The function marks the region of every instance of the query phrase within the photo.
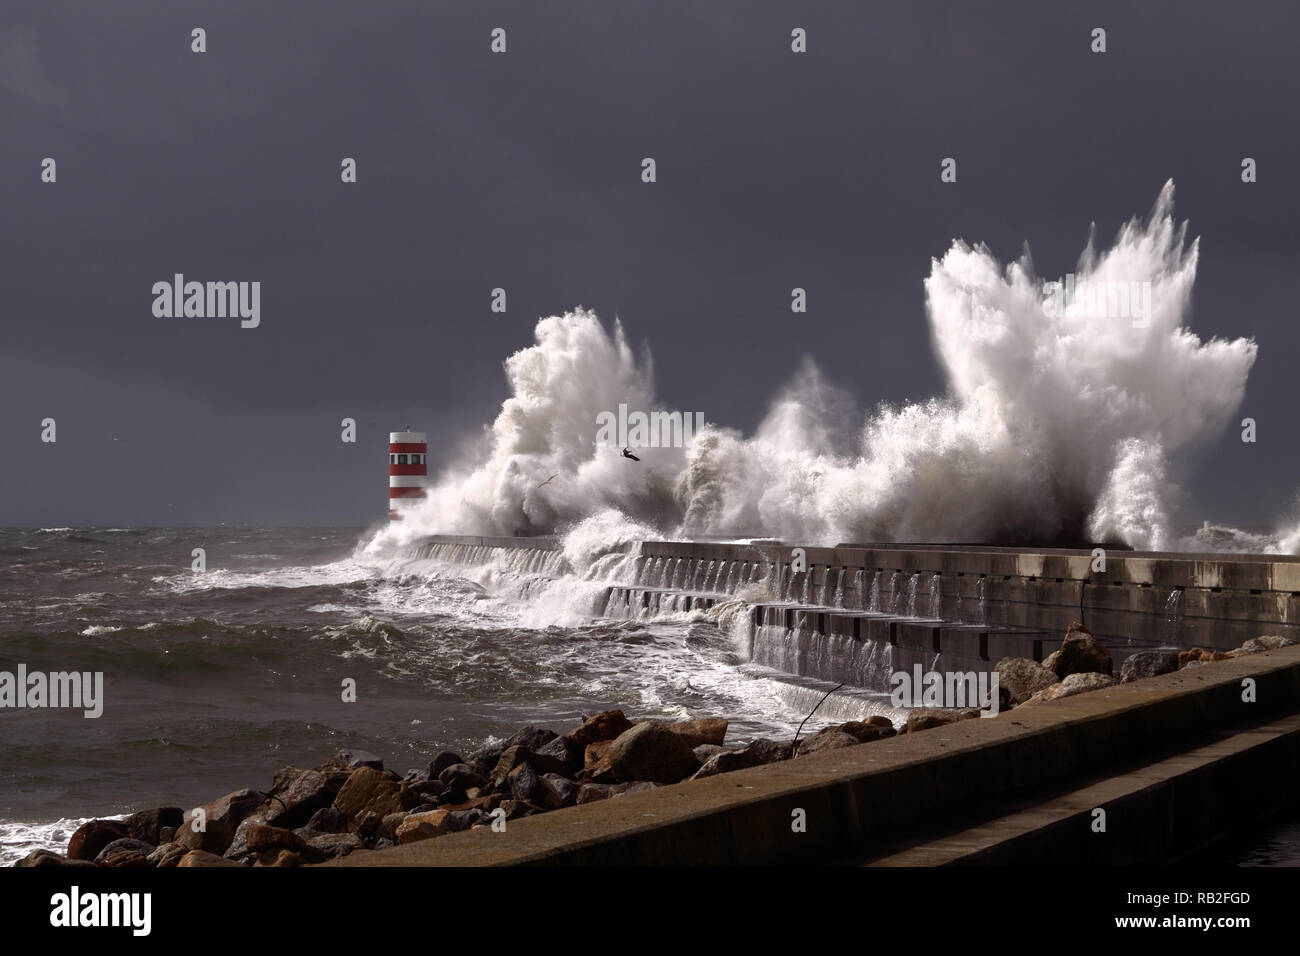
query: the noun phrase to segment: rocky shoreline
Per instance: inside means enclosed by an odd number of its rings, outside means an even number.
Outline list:
[[[344,750],[314,769],[286,767],[276,773],[268,790],[239,789],[198,808],[161,807],[137,812],[125,818],[88,820],[71,835],[65,855],[38,849],[14,865],[21,867],[76,866],[122,867],[291,866],[316,864],[358,851],[376,851],[476,827],[502,828],[511,820],[682,782],[872,741],[976,717],[979,709],[914,709],[899,728],[882,715],[831,726],[796,741],[758,739],[743,745],[726,745],[727,720],[711,717],[673,723],[651,720],[633,722],[619,709],[592,715],[566,734],[527,726],[501,744],[465,756],[449,751],[439,752],[427,766],[398,775],[372,754]],[[1124,659],[1117,679],[1111,654],[1087,629],[1076,623],[1069,628],[1060,648],[1042,662],[1010,657],[998,663],[1000,710],[1035,705],[1095,689],[1281,647],[1296,642],[1276,636],[1254,638],[1232,651],[1139,652]]]

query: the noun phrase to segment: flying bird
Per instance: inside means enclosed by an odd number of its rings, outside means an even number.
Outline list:
[[[631,460],[636,461],[640,461],[640,458],[630,453],[629,448],[625,447],[622,451],[622,456]]]
[[[538,489],[549,484],[555,477],[558,477],[558,473],[551,476],[547,479],[537,485]]]

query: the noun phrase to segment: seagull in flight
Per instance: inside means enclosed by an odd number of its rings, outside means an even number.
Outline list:
[[[635,461],[640,461],[639,457],[632,454],[627,446],[621,451],[622,457]]]
[[[557,472],[557,474],[551,476],[547,479],[537,485],[537,488],[540,488],[544,486],[549,485],[554,478],[559,476]]]

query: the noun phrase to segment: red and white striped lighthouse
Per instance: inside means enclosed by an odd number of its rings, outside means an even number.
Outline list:
[[[390,520],[400,520],[400,512],[416,505],[425,498],[425,488],[427,473],[427,433],[410,431],[409,424],[406,431],[391,432],[389,444],[390,474],[390,503],[389,514]]]

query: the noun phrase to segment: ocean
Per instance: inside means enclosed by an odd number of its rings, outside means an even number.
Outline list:
[[[49,528],[0,530],[0,672],[103,672],[103,716],[89,720],[77,709],[0,709],[0,864],[12,863],[38,847],[60,850],[82,820],[166,805],[191,807],[242,787],[266,788],[282,765],[315,766],[342,748],[370,750],[399,772],[424,765],[440,750],[472,751],[530,724],[565,732],[587,714],[617,706],[633,717],[677,718],[720,716],[731,720],[728,740],[792,736],[819,696],[746,663],[744,649],[702,612],[669,612],[647,621],[601,620],[589,611],[601,578],[618,579],[618,559],[592,562],[583,574],[554,579],[489,563],[468,568],[366,553],[364,528],[236,529]],[[827,706],[805,731],[847,717]],[[204,548],[207,570],[191,570],[194,548]],[[344,702],[345,681],[355,681],[355,702]]]

